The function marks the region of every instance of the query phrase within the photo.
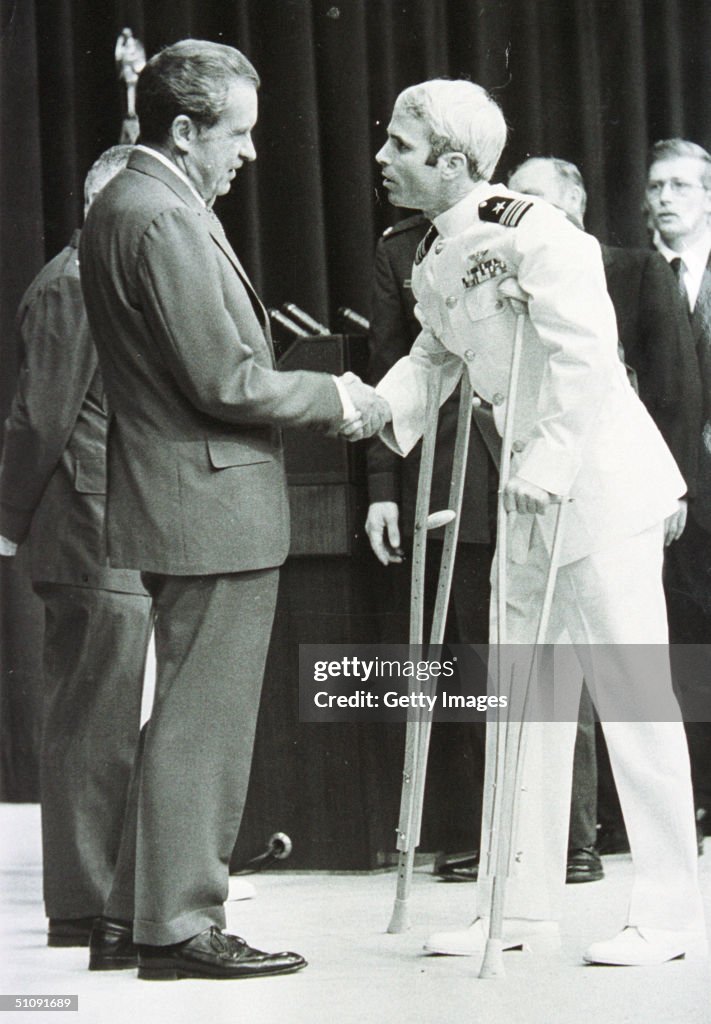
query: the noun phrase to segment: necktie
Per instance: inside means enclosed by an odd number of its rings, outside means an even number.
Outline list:
[[[435,240],[438,236],[437,228],[432,224],[423,238],[418,245],[415,256],[415,265],[419,265],[424,259]]]
[[[684,303],[686,310],[691,314],[689,298],[684,282],[683,275],[684,265],[681,257],[675,257],[669,262],[676,278],[678,291]]]

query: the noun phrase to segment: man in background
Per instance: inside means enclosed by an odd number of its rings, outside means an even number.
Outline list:
[[[23,296],[16,321],[23,355],[18,387],[7,422],[0,471],[0,554],[12,558],[20,544],[29,545],[31,580],[45,611],[43,718],[40,751],[40,791],[42,826],[44,896],[50,946],[87,946],[94,918],[101,914],[110,889],[116,862],[130,774],[138,743],[144,666],[151,623],[150,601],[137,572],[108,566],[104,536],[108,412],[100,368],[88,325],[81,290],[77,229],[68,244],[40,273]],[[85,214],[99,191],[126,165],[132,147],[116,146],[101,155],[88,172],[85,183]]]
[[[488,439],[496,448],[498,439],[490,414],[478,409],[473,416],[458,540],[445,642],[486,645],[488,638],[489,580],[495,533],[497,470],[481,431],[488,426]],[[380,643],[407,642],[410,589],[410,562],[421,447],[402,460],[376,437],[369,442],[367,454],[369,505],[366,526],[376,556],[387,569],[378,588]],[[483,725],[451,724],[433,727],[428,764],[428,798],[423,833],[424,848],[471,851],[481,825],[481,789],[483,782]],[[376,245],[371,311],[369,381],[375,385],[400,358],[408,353],[419,332],[411,279],[416,250],[430,223],[420,214],[389,227]],[[448,508],[459,401],[458,389],[440,410],[430,504],[432,511]],[[428,533],[425,611],[425,634],[427,638],[433,609],[443,544],[441,530]],[[456,858],[438,858],[435,872],[451,880],[476,880],[478,855],[474,851]]]
[[[615,310],[622,359],[631,370],[639,394],[675,458],[687,485],[687,499],[695,495],[698,440],[700,430],[701,396],[696,357],[688,319],[672,274],[657,254],[644,249],[631,249],[601,245],[607,288]],[[567,874],[568,881],[582,882],[603,877],[602,863],[596,847],[598,814],[598,778],[594,713],[587,687],[583,688],[575,750]],[[510,189],[540,197],[562,211],[574,225],[583,230],[588,195],[580,172],[575,164],[552,157],[533,157],[523,162],[508,179]],[[683,501],[675,521],[670,523],[665,540],[667,546],[678,540],[686,522],[686,505]],[[605,807],[607,833],[625,834],[617,806]]]
[[[689,513],[683,536],[668,550],[666,584],[671,634],[673,659],[680,664],[681,707],[686,713],[698,818],[708,818],[711,807],[711,773],[708,754],[711,735],[709,723],[711,660],[708,654],[711,629],[711,231],[708,218],[711,212],[711,155],[699,145],[679,138],[657,141],[649,151],[646,207],[656,248],[668,262],[677,278],[679,292],[686,309],[697,356],[697,368],[702,390],[702,425],[696,436],[698,459],[697,487],[689,499]]]

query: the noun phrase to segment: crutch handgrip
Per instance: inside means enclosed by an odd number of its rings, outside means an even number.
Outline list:
[[[454,520],[457,514],[453,509],[446,509],[440,511],[434,512],[428,515],[426,522],[426,529],[429,531],[445,526]]]

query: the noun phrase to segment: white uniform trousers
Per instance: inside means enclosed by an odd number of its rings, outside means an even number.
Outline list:
[[[562,662],[575,660],[575,667],[564,674],[570,708],[577,709],[583,674],[598,708],[604,709],[607,696],[625,690],[625,708],[638,707],[642,718],[650,676],[644,663],[653,658],[655,688],[662,686],[676,721],[602,721],[634,861],[634,882],[626,923],[654,928],[702,932],[704,926],[698,876],[694,815],[687,744],[671,684],[668,658],[666,608],[662,586],[663,528],[661,524],[559,569],[546,641],[555,644],[556,676],[560,681]],[[564,889],[573,755],[577,721],[528,721],[514,840],[514,858],[506,892],[505,917],[556,920]],[[525,565],[507,560],[507,643],[531,645],[535,638],[549,560],[540,530],[535,526]],[[495,726],[488,726],[480,869],[477,897],[478,915],[489,915],[493,864],[487,864],[488,835],[492,818]],[[491,638],[496,638],[496,600],[492,598]],[[492,573],[492,593],[496,595],[496,559]]]

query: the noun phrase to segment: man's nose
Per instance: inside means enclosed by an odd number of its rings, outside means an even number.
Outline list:
[[[666,201],[673,198],[675,194],[670,181],[664,181],[661,185],[658,197],[660,201]]]
[[[256,160],[256,150],[252,139],[250,135],[243,143],[240,150],[240,156],[242,160],[249,162]]]
[[[385,165],[388,161],[387,151],[388,145],[386,142],[376,154],[375,157],[376,162],[381,166]]]

